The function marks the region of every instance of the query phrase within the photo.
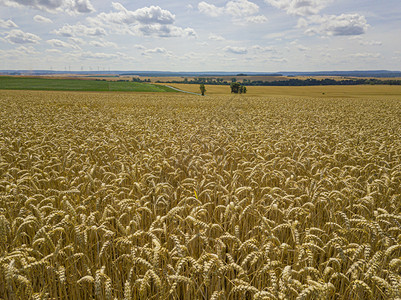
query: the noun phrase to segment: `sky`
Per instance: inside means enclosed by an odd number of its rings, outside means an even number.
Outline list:
[[[163,0],[108,1],[100,0],[0,0],[0,69],[76,71],[140,70],[145,71],[236,71],[247,72],[382,70],[401,71],[401,0],[232,0],[203,1],[185,0],[181,1]]]

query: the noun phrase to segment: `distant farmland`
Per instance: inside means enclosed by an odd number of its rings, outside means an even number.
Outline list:
[[[7,76],[5,77],[0,77],[0,89],[19,90],[38,90],[61,91],[108,91],[131,92],[177,92],[172,89],[161,85],[155,85],[147,83],[123,81],[90,80],[76,79],[54,79],[30,77],[11,77]]]
[[[357,85],[355,86],[252,86],[247,88],[247,93],[240,97],[271,96],[275,96],[308,97],[331,98],[358,98],[382,96],[391,97],[401,97],[401,86],[377,85]],[[226,85],[206,85],[206,96],[217,95],[225,95],[230,94],[230,87]],[[193,84],[187,84],[175,83],[168,85],[182,90],[192,92],[199,92],[199,85]]]
[[[0,90],[37,90],[60,91],[82,91],[115,92],[138,92],[142,93],[157,92],[178,92],[168,87],[169,86],[185,91],[199,93],[199,84],[170,83],[167,87],[162,83],[133,82],[133,78],[128,76],[103,78],[99,77],[56,77],[31,77],[9,76],[0,76]],[[352,86],[249,86],[246,94],[241,97],[276,95],[311,97],[338,98],[382,96],[393,97],[401,97],[401,86],[397,85],[356,85]],[[230,94],[230,87],[227,85],[212,85],[206,84],[206,96],[215,95],[225,95]],[[157,78],[148,78],[142,77],[141,81],[159,79]],[[266,78],[276,78],[272,76],[266,76]],[[167,78],[170,79],[179,79],[177,78]]]

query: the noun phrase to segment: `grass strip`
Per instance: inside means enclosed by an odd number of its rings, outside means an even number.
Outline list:
[[[38,90],[61,91],[107,91],[130,92],[176,92],[176,91],[165,86],[146,83],[134,82],[109,81],[95,80],[67,79],[30,78],[22,77],[13,77],[5,76],[0,78],[0,89],[15,90]]]

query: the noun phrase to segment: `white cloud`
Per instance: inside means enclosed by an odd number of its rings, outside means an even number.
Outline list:
[[[208,38],[209,40],[220,41],[225,41],[225,38],[219,35],[213,34],[214,33],[210,34]]]
[[[309,27],[305,32],[308,34],[322,34],[332,36],[346,36],[359,35],[364,34],[367,30],[369,26],[367,22],[365,17],[358,14],[343,14],[338,16],[334,15],[314,16],[308,18],[305,25]]]
[[[286,11],[286,13],[291,15],[302,16],[298,21],[297,28],[306,28],[305,33],[312,35],[315,34],[333,36],[352,36],[364,34],[369,26],[365,17],[359,14],[324,15],[323,16],[318,14],[321,10],[329,4],[333,0],[265,0],[265,2],[273,6]]]
[[[33,20],[39,23],[53,23],[53,21],[51,19],[44,17],[40,15],[35,15],[33,19],[35,19]]]
[[[265,47],[259,45],[255,45],[251,47],[253,48],[252,49],[259,52],[276,52],[276,51],[273,47],[269,46],[265,46]]]
[[[122,4],[118,3],[112,3],[113,7],[117,12],[106,13],[102,13],[97,16],[97,19],[104,22],[120,24],[124,24],[128,25],[137,23],[146,24],[173,24],[175,20],[175,16],[167,10],[163,10],[158,6],[153,6],[141,8],[134,11],[130,11],[125,8]]]
[[[144,54],[156,54],[171,55],[171,52],[164,48],[160,47],[157,47],[153,49],[148,49],[144,51]]]
[[[52,54],[59,54],[63,52],[61,50],[52,48],[53,49],[46,49],[46,52]]]
[[[356,40],[360,45],[365,46],[382,46],[383,43],[380,41],[371,40],[369,41],[365,40],[360,36],[353,36],[348,39],[352,40]]]
[[[287,63],[289,61],[285,58],[281,57],[272,57],[267,60],[269,62],[283,63]]]
[[[17,29],[13,30],[12,30],[6,35],[5,39],[11,43],[16,44],[24,44],[33,43],[38,44],[41,39],[40,37],[36,35],[31,33],[27,33]]]
[[[305,51],[310,50],[310,48],[298,43],[298,41],[294,41],[290,43],[291,47],[299,50],[300,51]]]
[[[14,59],[19,60],[23,58],[29,57],[30,58],[35,55],[40,54],[31,46],[20,46],[18,47],[13,49],[5,50],[1,50],[0,48],[0,57],[8,59]]]
[[[94,9],[92,5],[89,0],[75,0],[74,2],[73,0],[73,5],[74,11],[81,13],[88,13],[94,11]]]
[[[88,27],[82,24],[70,25],[67,24],[60,28],[60,29],[52,31],[52,33],[63,36],[67,37],[84,36],[102,36],[106,35],[106,31],[102,28],[96,27]]]
[[[135,44],[133,47],[140,50],[145,50],[146,48],[146,47],[140,44]]]
[[[18,26],[11,20],[7,20],[7,21],[0,19],[0,28],[18,28]]]
[[[109,47],[118,48],[117,44],[115,44],[115,43],[103,40],[94,40],[96,41],[91,41],[90,40],[89,45],[96,47],[103,48]]]
[[[52,40],[47,40],[47,43],[54,47],[59,48],[70,48],[79,49],[79,47],[75,45],[67,43],[63,41],[56,39],[50,39]]]
[[[180,59],[191,60],[189,61],[197,60],[198,60],[198,61],[203,59],[204,58],[203,54],[201,54],[194,52],[189,52],[187,53],[182,56],[180,56]]]
[[[209,44],[208,42],[207,42],[198,42],[195,44],[203,47],[210,45]]]
[[[111,31],[121,34],[130,34],[138,36],[178,37],[196,37],[196,33],[194,29],[190,28],[183,28],[174,25],[175,19],[175,15],[168,11],[156,6],[145,7],[132,11],[127,10],[122,4],[114,2],[112,5],[115,11],[117,12],[101,13],[94,18],[88,18],[89,22],[95,26],[99,27],[103,27]]]
[[[70,37],[69,40],[73,43],[77,45],[83,45],[87,43],[81,38],[74,37]]]
[[[72,56],[77,56],[81,58],[88,59],[114,59],[119,57],[119,55],[115,54],[106,53],[98,52],[94,52],[88,51],[86,52],[80,52]]]
[[[383,43],[380,41],[360,41],[360,44],[366,46],[364,45],[369,46],[382,46]]]
[[[198,8],[200,12],[212,17],[216,17],[222,15],[224,12],[225,7],[216,7],[215,5],[207,3],[202,1],[198,4]]]
[[[32,55],[33,54],[37,54],[38,52],[31,46],[20,46],[15,49],[17,53],[26,54]]]
[[[265,16],[261,15],[256,15],[258,16],[251,16],[246,18],[246,22],[249,23],[262,24],[267,22],[268,20]]]
[[[142,24],[173,24],[175,20],[175,16],[169,11],[168,10],[164,10],[157,6],[149,6],[151,7],[146,7],[138,9],[137,10],[133,12],[133,16],[135,17],[136,21]]]
[[[89,13],[95,10],[94,9],[90,1],[91,0],[28,0],[30,1],[24,0],[0,0],[0,5],[15,7],[21,7],[25,6],[36,9],[50,12],[54,13],[55,12],[82,13]]]
[[[300,28],[304,28],[308,27],[309,23],[306,18],[299,18],[297,24],[297,26],[295,27]]]
[[[310,48],[300,44],[295,46],[297,47],[296,48],[300,51],[306,51],[310,50]]]
[[[378,58],[382,56],[378,53],[368,53],[364,52],[366,53],[359,53],[351,54],[350,57],[359,58]]]
[[[203,1],[198,4],[198,10],[202,13],[212,17],[216,17],[225,14],[227,14],[233,17],[240,18],[238,17],[250,16],[259,12],[259,6],[256,4],[247,0],[233,0],[226,3],[225,7],[218,7],[212,4]]]
[[[139,24],[134,26],[130,30],[131,34],[138,36],[149,36],[166,37],[164,38],[171,37],[197,37],[196,32],[191,28],[183,28],[176,26],[172,25],[154,24],[142,25],[144,24]]]
[[[235,54],[246,54],[248,53],[247,49],[243,47],[227,46],[226,47],[222,49],[226,52],[227,52]]]
[[[252,2],[245,0],[233,0],[235,1],[230,1],[226,4],[225,11],[229,14],[235,17],[239,17],[252,15],[258,12],[259,10],[259,6]]]
[[[265,2],[277,8],[284,10],[288,14],[292,15],[305,16],[318,14],[325,6],[333,0],[265,0]]]

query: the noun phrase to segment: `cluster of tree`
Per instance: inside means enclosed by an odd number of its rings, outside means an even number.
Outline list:
[[[149,83],[152,81],[150,79],[146,79],[142,80],[138,77],[133,77],[132,80],[134,82],[145,82]]]
[[[232,93],[240,94],[244,94],[248,91],[247,90],[246,86],[243,85],[238,82],[233,82],[230,84],[231,92]],[[200,86],[201,95],[204,96],[206,91],[205,84],[203,83],[201,83]]]
[[[161,80],[156,81],[156,83],[176,83],[195,84],[199,84],[218,85],[229,85],[229,82],[226,81],[222,78],[214,78],[202,77],[198,77],[200,78],[196,78],[189,80],[188,78],[184,78],[183,80],[161,81]]]
[[[232,82],[230,85],[231,89],[231,93],[241,94],[244,93],[244,95],[247,91],[247,90],[246,86],[241,85],[239,82]]]

